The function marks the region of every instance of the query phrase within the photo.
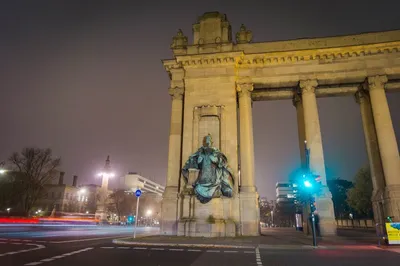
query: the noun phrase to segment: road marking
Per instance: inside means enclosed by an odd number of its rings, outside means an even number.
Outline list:
[[[45,262],[49,262],[54,260],[54,258],[49,258],[47,259],[43,259],[40,261]]]
[[[58,256],[50,257],[52,258],[42,259],[41,261],[24,264],[26,266],[30,266],[42,264],[44,262],[48,262],[68,256],[79,253],[91,250],[93,249],[93,247],[89,247],[84,249],[78,250],[68,253],[63,254]]]
[[[26,245],[33,246],[37,246],[34,248],[21,250],[9,252],[0,254],[0,257],[10,255],[32,251],[45,248],[45,246],[36,244],[24,244]],[[14,244],[13,242],[12,244]]]
[[[82,239],[74,240],[55,241],[49,241],[49,243],[58,244],[68,243],[81,242],[88,241],[99,240],[110,239],[114,239],[117,237],[115,236],[111,237],[97,238]]]
[[[188,249],[189,252],[201,252],[201,250],[193,249]]]
[[[166,250],[163,248],[151,248],[151,250]]]
[[[168,249],[171,251],[183,251],[185,249]]]
[[[257,247],[255,252],[256,254],[256,261],[258,266],[262,266],[262,263],[260,255],[259,248]]]
[[[114,249],[114,247],[100,247],[103,249]]]
[[[214,253],[218,253],[221,251],[219,250],[208,250],[206,252]]]
[[[148,248],[142,247],[135,247],[132,249],[139,250],[145,250]]]
[[[253,254],[257,252],[254,251],[244,251],[244,253]]]
[[[32,265],[38,265],[44,263],[42,262],[31,262],[33,263],[24,264],[27,266],[32,266],[30,265],[34,266]]]
[[[130,247],[116,247],[119,249],[130,249]]]
[[[34,242],[43,243],[47,243],[47,241],[36,241]]]
[[[224,251],[224,253],[237,253],[238,251],[231,250],[228,250]]]

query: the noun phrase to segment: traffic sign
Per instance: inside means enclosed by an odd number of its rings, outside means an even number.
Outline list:
[[[139,189],[138,188],[135,192],[136,197],[140,197],[142,193],[143,192]]]

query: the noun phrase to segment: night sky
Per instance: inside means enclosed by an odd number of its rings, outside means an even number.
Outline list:
[[[131,1],[138,3],[118,4],[114,1],[39,1],[2,1],[0,5],[0,126],[0,161],[7,159],[11,153],[27,146],[53,149],[54,154],[62,157],[62,168],[68,177],[66,182],[72,182],[72,175],[78,175],[81,183],[100,183],[95,174],[103,167],[107,155],[111,156],[112,167],[117,175],[122,175],[129,171],[134,171],[165,185],[167,166],[168,142],[171,100],[168,94],[169,80],[160,60],[171,58],[170,42],[180,27],[192,42],[191,26],[199,16],[208,11],[219,11],[227,15],[235,35],[242,22],[253,32],[253,42],[294,39],[306,37],[319,37],[396,29],[400,29],[400,0],[363,1],[362,6],[354,1],[286,1],[207,1]],[[270,102],[255,102],[254,107],[254,124],[256,179],[260,195],[275,198],[275,182],[286,180],[299,164],[299,154],[295,108],[289,100]],[[337,177],[352,179],[358,168],[366,164],[367,160],[359,108],[352,97],[318,99],[328,178]],[[398,142],[400,137],[400,93],[387,94]]]

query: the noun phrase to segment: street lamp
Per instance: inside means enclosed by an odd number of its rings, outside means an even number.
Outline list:
[[[152,210],[147,210],[146,214],[148,215],[146,216],[151,216],[152,212]]]
[[[10,212],[11,208],[7,208],[6,210],[8,213],[9,216],[10,214]]]

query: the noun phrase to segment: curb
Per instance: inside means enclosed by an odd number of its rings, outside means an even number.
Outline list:
[[[255,246],[249,246],[231,245],[211,244],[190,244],[170,243],[160,243],[140,242],[128,241],[115,239],[111,242],[114,244],[120,245],[139,246],[159,246],[180,247],[186,247],[195,248],[193,247],[202,248],[223,248],[242,249],[254,249],[257,247]]]

